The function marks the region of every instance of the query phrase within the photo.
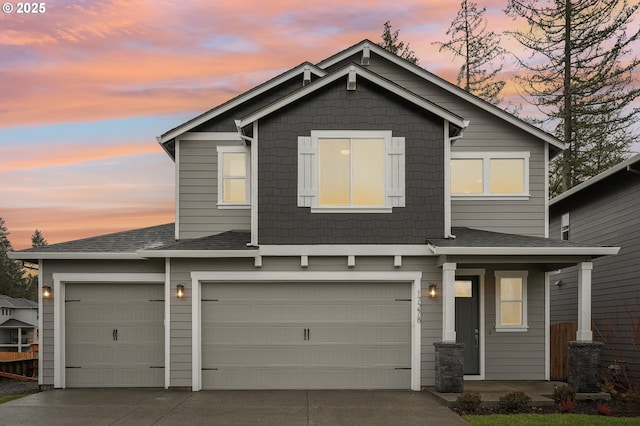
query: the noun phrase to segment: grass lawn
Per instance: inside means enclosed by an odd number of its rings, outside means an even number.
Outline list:
[[[0,404],[14,400],[30,395],[28,394],[23,394],[19,395],[12,395],[0,396]]]
[[[512,414],[506,415],[502,414],[484,415],[474,415],[464,416],[465,419],[475,426],[496,426],[505,425],[509,426],[530,425],[575,425],[580,426],[587,425],[591,426],[640,425],[640,417],[617,417],[575,414],[563,414],[558,413],[554,414]]]

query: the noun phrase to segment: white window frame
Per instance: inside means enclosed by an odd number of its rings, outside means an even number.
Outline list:
[[[503,199],[518,200],[526,200],[530,199],[529,186],[530,167],[529,166],[530,152],[526,151],[519,151],[517,152],[451,152],[451,160],[464,159],[469,159],[482,160],[483,164],[483,174],[482,178],[483,182],[483,192],[479,194],[461,194],[451,193],[452,199],[465,200],[499,200]],[[494,194],[490,192],[490,164],[492,159],[511,159],[524,160],[523,192],[510,194]]]
[[[496,316],[496,323],[495,330],[499,332],[525,332],[528,330],[527,291],[527,285],[528,271],[495,271],[495,294]],[[522,313],[522,324],[516,325],[503,325],[501,317],[501,278],[522,278]]]
[[[568,241],[570,238],[570,215],[567,211],[567,213],[564,213],[561,217],[560,238],[561,240]]]
[[[250,190],[251,174],[251,157],[249,148],[242,146],[235,145],[235,146],[220,145],[217,146],[218,168],[217,174],[218,186],[217,184],[218,194],[217,206],[221,209],[248,209],[251,205],[251,194]],[[245,176],[246,192],[246,202],[241,203],[224,201],[224,178],[223,173],[224,163],[223,158],[225,153],[245,153],[245,166],[246,172]]]
[[[391,213],[394,207],[405,207],[405,153],[404,149],[405,137],[393,137],[392,131],[342,130],[315,130],[310,132],[310,137],[299,136],[298,141],[298,207],[311,207],[311,213]],[[346,206],[319,206],[319,172],[318,143],[320,139],[338,139],[336,138],[355,139],[383,139],[385,143],[385,204],[381,206],[360,207]]]

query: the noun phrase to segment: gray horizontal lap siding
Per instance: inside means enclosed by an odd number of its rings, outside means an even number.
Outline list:
[[[545,167],[544,143],[522,130],[500,119],[486,111],[415,75],[374,54],[371,59],[371,63],[367,68],[469,121],[469,127],[464,130],[464,137],[452,144],[452,152],[469,151],[499,152],[504,151],[530,151],[530,199],[522,201],[513,200],[497,201],[493,200],[489,201],[452,200],[451,214],[453,226],[468,227],[490,231],[513,233],[545,237],[545,186],[546,182]],[[358,56],[350,59],[360,61]]]
[[[444,190],[443,147],[443,120],[407,104],[361,79],[357,83],[357,91],[346,91],[346,79],[341,80],[259,122],[259,190],[258,197],[259,244],[422,244],[428,236],[441,236],[443,232],[443,202]],[[393,136],[405,136],[406,207],[393,209],[392,214],[341,214],[311,213],[309,208],[297,207],[297,141],[299,136],[310,136],[312,130],[393,130]]]
[[[568,212],[570,216],[570,239],[581,242],[622,247],[618,255],[595,259],[592,274],[592,315],[594,327],[594,339],[606,342],[602,366],[607,367],[617,359],[622,359],[632,369],[636,378],[640,378],[640,341],[633,337],[632,324],[640,319],[640,238],[640,176],[625,172],[595,184],[578,194],[551,206],[550,211],[550,237],[559,239],[561,215]],[[577,268],[567,268],[552,276],[552,282],[563,281],[561,286],[551,285],[551,323],[577,322]]]
[[[197,238],[232,230],[250,230],[250,209],[219,209],[217,205],[218,197],[218,168],[217,145],[241,145],[236,141],[229,142],[198,140],[179,141],[179,163],[178,229],[180,238]]]

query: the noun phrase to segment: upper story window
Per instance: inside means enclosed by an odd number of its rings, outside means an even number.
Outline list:
[[[527,271],[495,271],[496,285],[496,331],[525,331],[528,329],[527,322]]]
[[[393,207],[404,207],[404,137],[393,137],[391,131],[312,131],[310,137],[299,136],[298,193],[298,207],[312,207],[312,212],[330,213],[335,212],[391,212]]]
[[[13,310],[10,308],[1,308],[1,312],[2,316],[9,316],[13,314]]]
[[[250,203],[250,152],[246,147],[240,146],[217,146],[218,158],[218,207],[239,208],[248,208]]]
[[[505,197],[516,198],[529,196],[529,152],[491,152],[487,153],[451,152],[451,195],[461,199],[466,199],[494,197],[500,198]]]
[[[561,216],[561,240],[569,240],[569,234],[570,226],[569,213],[566,213]]]

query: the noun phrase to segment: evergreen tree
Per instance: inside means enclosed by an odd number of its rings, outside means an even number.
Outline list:
[[[37,229],[36,229],[33,234],[31,238],[33,248],[42,247],[46,246],[48,244],[47,240],[43,238],[42,232]]]
[[[20,262],[8,258],[8,252],[13,251],[12,246],[8,238],[9,233],[5,223],[4,219],[0,217],[0,294],[7,295],[13,297],[23,297],[25,288],[24,270]]]
[[[497,74],[502,70],[502,64],[496,66],[492,64],[498,60],[503,60],[506,52],[500,45],[500,36],[492,31],[487,31],[487,21],[483,16],[487,8],[478,9],[477,4],[466,0],[462,0],[458,14],[452,22],[446,34],[450,36],[450,40],[446,42],[438,42],[432,43],[440,46],[440,51],[445,50],[452,52],[455,58],[461,57],[464,61],[457,76],[457,85],[461,87],[466,91],[475,95],[493,104],[498,104],[501,100],[499,94],[505,85],[505,81],[496,79]]]
[[[546,116],[542,121],[553,126],[550,131],[568,144],[568,148],[552,167],[550,194],[556,195],[609,168],[621,161],[628,155],[629,148],[637,136],[633,134],[639,111],[632,103],[640,96],[640,87],[633,85],[633,72],[640,62],[639,57],[631,56],[633,45],[640,36],[640,30],[636,25],[631,33],[627,35],[627,27],[633,25],[634,16],[640,5],[626,0],[547,0],[543,2],[534,0],[508,0],[507,13],[515,18],[524,18],[529,26],[528,31],[510,31],[512,36],[532,53],[528,60],[518,59],[525,71],[517,79],[534,104]]]
[[[392,31],[390,21],[384,23],[384,29],[381,37],[383,41],[377,44],[392,53],[417,65],[418,63],[418,59],[415,55],[414,51],[410,49],[409,44],[405,44],[404,42],[398,40],[399,36],[399,30]]]

